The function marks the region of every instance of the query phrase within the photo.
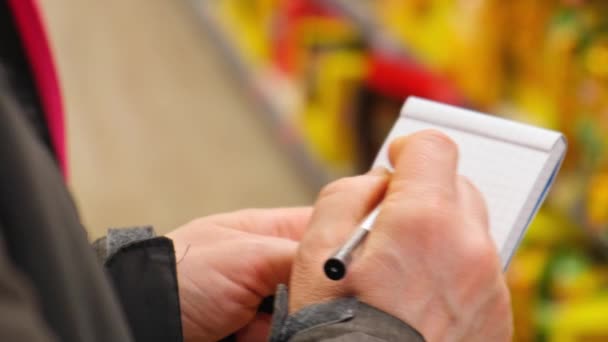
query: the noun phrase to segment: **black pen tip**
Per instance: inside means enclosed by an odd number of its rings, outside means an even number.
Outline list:
[[[346,268],[344,263],[340,260],[335,258],[331,258],[325,262],[324,267],[324,271],[327,277],[332,280],[336,281],[340,280],[345,277],[346,272]]]

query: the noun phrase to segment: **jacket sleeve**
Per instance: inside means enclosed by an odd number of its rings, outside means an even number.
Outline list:
[[[3,238],[0,232],[0,341],[21,341],[44,342],[56,340],[41,315],[40,309],[35,300],[35,293],[25,277],[14,267],[7,256]]]
[[[287,290],[285,286],[280,286],[276,295],[270,342],[310,342],[314,341],[331,342],[383,342],[390,341],[413,342],[424,342],[422,335],[406,323],[365,303],[359,301],[355,298],[344,298],[325,303],[317,304],[304,308],[292,315],[288,315],[287,301]]]
[[[93,244],[98,256],[104,262],[106,270],[110,278],[123,309],[135,341],[181,342],[183,340],[178,292],[175,255],[172,241],[165,237],[154,237],[151,227],[136,227],[131,229],[110,230],[107,236],[98,240]]]

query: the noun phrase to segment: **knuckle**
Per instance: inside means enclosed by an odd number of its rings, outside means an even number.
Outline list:
[[[418,223],[429,227],[436,228],[447,225],[452,224],[455,215],[450,208],[452,207],[451,202],[444,197],[446,196],[438,195],[433,195],[425,199],[412,208],[412,219]]]
[[[389,229],[381,230],[380,228],[377,233],[394,234],[402,239],[396,239],[394,235],[389,241],[400,241],[405,238],[424,250],[433,250],[438,246],[443,244],[443,240],[447,238],[443,232],[447,231],[453,220],[443,207],[439,209],[435,206],[427,203],[415,203],[417,202],[403,203],[390,202],[383,205],[383,210],[386,214],[380,218],[380,222]]]
[[[482,238],[478,239],[470,239],[474,241],[467,244],[463,252],[463,256],[462,260],[464,264],[463,267],[470,267],[474,265],[475,272],[483,279],[487,279],[488,281],[494,277],[495,275],[500,273],[500,264],[498,255],[492,241],[488,238]]]
[[[474,206],[483,210],[483,211],[487,211],[486,202],[483,195],[477,186],[467,177],[462,175],[458,175],[458,182],[460,187],[463,188],[468,195]]]
[[[453,188],[437,184],[433,184],[421,183],[406,179],[396,179],[392,181],[390,188],[391,190],[388,199],[395,201],[408,200],[413,199],[417,206],[426,206],[432,209],[445,209],[454,207],[457,198],[456,193]]]
[[[455,205],[451,195],[446,191],[439,190],[421,193],[417,196],[408,197],[394,196],[389,196],[385,201],[383,205],[383,211],[388,216],[392,217],[397,220],[406,225],[419,226],[427,228],[439,228],[439,227],[453,224],[454,219],[457,214],[454,209]]]
[[[430,189],[424,198],[425,203],[428,208],[436,212],[448,211],[454,207],[455,199],[454,192],[447,189],[443,187],[437,187],[433,189]]]
[[[456,143],[449,137],[443,133],[437,130],[430,129],[421,132],[412,136],[410,144],[415,148],[423,150],[440,151],[441,153],[448,154],[455,156],[459,155],[458,154],[458,148]]]
[[[418,225],[423,226],[429,228],[439,228],[449,221],[446,217],[441,208],[430,204],[426,204],[415,208],[415,212],[411,213],[411,220]]]
[[[367,174],[342,178],[332,182],[323,187],[319,193],[318,199],[325,199],[339,195],[343,197],[348,193],[348,197],[366,196],[370,190],[375,188],[379,185],[381,180],[386,180],[383,177],[371,176]]]
[[[319,198],[326,198],[331,197],[337,194],[342,193],[351,189],[353,185],[354,181],[353,177],[345,177],[347,178],[342,178],[332,182],[324,186],[321,190],[319,194]]]

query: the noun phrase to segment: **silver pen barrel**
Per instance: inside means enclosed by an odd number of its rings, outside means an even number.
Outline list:
[[[324,264],[324,272],[329,279],[336,281],[343,279],[346,274],[348,266],[352,260],[352,254],[357,247],[361,244],[371,229],[380,209],[378,205],[363,221],[342,247],[337,250],[332,257],[329,258]]]

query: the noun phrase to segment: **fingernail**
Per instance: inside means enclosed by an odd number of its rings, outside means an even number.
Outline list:
[[[387,168],[383,166],[376,166],[369,171],[368,170],[367,175],[382,177],[389,175],[389,172]]]

